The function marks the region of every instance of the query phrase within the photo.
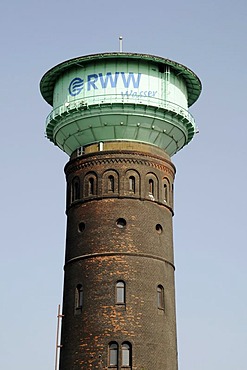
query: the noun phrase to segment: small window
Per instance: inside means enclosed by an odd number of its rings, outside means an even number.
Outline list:
[[[85,229],[85,227],[86,227],[84,222],[80,222],[78,225],[78,230],[81,234]]]
[[[164,202],[167,202],[168,200],[168,191],[167,184],[164,184]]]
[[[109,196],[114,196],[118,195],[119,189],[119,175],[116,171],[112,170],[108,170],[103,174],[102,181],[103,189],[103,194],[107,194]]]
[[[110,192],[114,192],[114,178],[111,174],[108,178],[108,191]]]
[[[71,198],[72,202],[73,202],[79,199],[80,197],[80,184],[79,179],[80,178],[76,177],[72,180],[71,194]]]
[[[158,308],[164,310],[164,289],[162,285],[158,285],[157,288],[157,302]]]
[[[158,194],[159,184],[157,176],[153,173],[148,173],[146,177],[146,187],[145,192],[149,199],[153,201],[158,200]]]
[[[117,367],[118,365],[118,344],[115,342],[113,342],[109,344],[109,366],[111,367],[115,367],[113,366]]]
[[[136,171],[132,169],[128,170],[127,170],[124,177],[124,195],[134,197],[138,197],[140,192],[140,174]],[[148,194],[148,188],[149,187],[147,187],[146,191]],[[148,186],[148,181],[147,179],[147,186]]]
[[[83,191],[84,197],[89,197],[97,195],[97,185],[98,181],[97,176],[94,172],[89,172],[84,176]]]
[[[116,285],[116,303],[119,304],[125,304],[125,285],[124,281],[118,281]]]
[[[76,288],[75,305],[75,307],[77,310],[82,309],[83,303],[83,288],[81,284],[78,284]]]
[[[162,226],[160,224],[156,224],[156,230],[158,234],[161,234],[163,230]]]
[[[134,176],[130,176],[129,179],[129,191],[135,193],[135,180]]]
[[[127,342],[123,342],[121,348],[121,366],[124,367],[130,367],[131,365],[131,356],[132,358],[131,349],[131,344]]]
[[[174,184],[172,184],[172,188],[171,191],[170,196],[171,202],[170,200],[171,203],[172,208],[173,206],[173,200],[174,188]]]
[[[125,228],[127,223],[125,219],[123,218],[119,218],[118,220],[117,218],[116,225],[120,228]]]
[[[154,181],[151,179],[149,179],[149,195],[150,193],[153,197],[154,193]]]
[[[88,185],[88,194],[90,195],[94,195],[94,178],[89,178]]]

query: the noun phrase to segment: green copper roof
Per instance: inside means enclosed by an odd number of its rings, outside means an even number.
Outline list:
[[[186,82],[187,89],[188,93],[188,105],[191,106],[198,98],[201,92],[202,87],[199,79],[193,71],[183,65],[168,59],[160,57],[147,54],[130,53],[122,52],[113,52],[109,53],[94,54],[75,58],[66,61],[61,63],[51,69],[45,74],[41,80],[40,85],[41,94],[46,101],[51,105],[53,105],[53,93],[55,84],[58,77],[65,71],[75,66],[86,64],[91,62],[91,61],[116,59],[125,59],[142,60],[146,61],[155,62],[159,64],[167,65],[173,68],[173,70],[177,72],[177,74],[182,76]]]

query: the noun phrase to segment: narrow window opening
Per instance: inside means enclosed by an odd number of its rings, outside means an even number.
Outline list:
[[[114,342],[115,343],[110,343],[109,346],[109,366],[113,366],[117,367],[118,365],[118,344]]]
[[[89,195],[94,195],[94,180],[93,178],[89,178],[88,187],[89,187],[88,192]]]
[[[72,195],[71,193],[72,202],[73,202],[79,199],[80,192],[79,185],[79,180],[80,179],[77,178],[73,179],[72,184]]]
[[[174,188],[174,184],[172,184],[172,187],[170,195],[171,203],[172,207],[173,205],[173,200]]]
[[[153,196],[154,196],[154,181],[151,179],[149,179],[149,194]]]
[[[74,197],[75,201],[77,199],[79,199],[79,183],[77,182],[75,182],[74,187]]]
[[[164,310],[164,289],[162,285],[158,285],[157,290],[157,302],[158,308]]]
[[[134,194],[135,192],[135,180],[134,176],[130,176],[129,179],[129,191],[133,192]]]
[[[77,310],[82,309],[83,303],[83,288],[81,284],[78,284],[76,288],[76,294],[75,307]]]
[[[114,192],[114,178],[111,174],[108,178],[108,191],[110,192]]]
[[[116,303],[119,304],[125,304],[125,285],[124,281],[118,281],[116,285]]]
[[[124,367],[130,367],[131,365],[131,356],[132,358],[131,350],[131,346],[130,344],[126,342],[127,343],[123,343],[121,349],[121,366]]]
[[[168,191],[167,184],[164,184],[164,202],[167,202],[168,198],[167,200],[168,196]]]

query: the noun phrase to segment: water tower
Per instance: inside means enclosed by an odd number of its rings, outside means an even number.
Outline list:
[[[65,167],[67,186],[67,224],[60,360],[59,370],[111,369],[116,370],[177,370],[177,355],[172,221],[173,211],[173,186],[175,169],[170,157],[190,142],[196,131],[194,119],[187,109],[199,98],[201,90],[200,80],[190,69],[171,60],[147,54],[116,52],[78,57],[59,64],[47,72],[41,80],[41,92],[44,98],[53,108],[46,121],[47,138],[71,157]]]

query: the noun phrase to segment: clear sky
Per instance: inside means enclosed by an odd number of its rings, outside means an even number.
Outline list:
[[[41,97],[39,91],[39,80],[46,71],[59,62],[81,55],[118,50],[118,36],[123,35],[123,51],[147,53],[163,56],[189,66],[203,82],[203,94],[190,111],[194,115],[200,132],[191,143],[173,158],[177,171],[175,188],[174,244],[175,248],[179,370],[246,370],[247,319],[246,220],[247,198],[246,194],[247,182],[246,168],[247,152],[246,142],[247,100],[246,88],[247,84],[247,0],[168,1],[160,0],[145,1],[81,0],[59,1],[9,0],[2,3],[0,15],[1,65],[1,178],[0,289],[1,293],[0,316],[0,368],[4,370],[43,370],[54,369],[55,340],[57,305],[61,302],[65,236],[65,183],[63,169],[68,157],[44,138],[45,119],[51,109]]]

